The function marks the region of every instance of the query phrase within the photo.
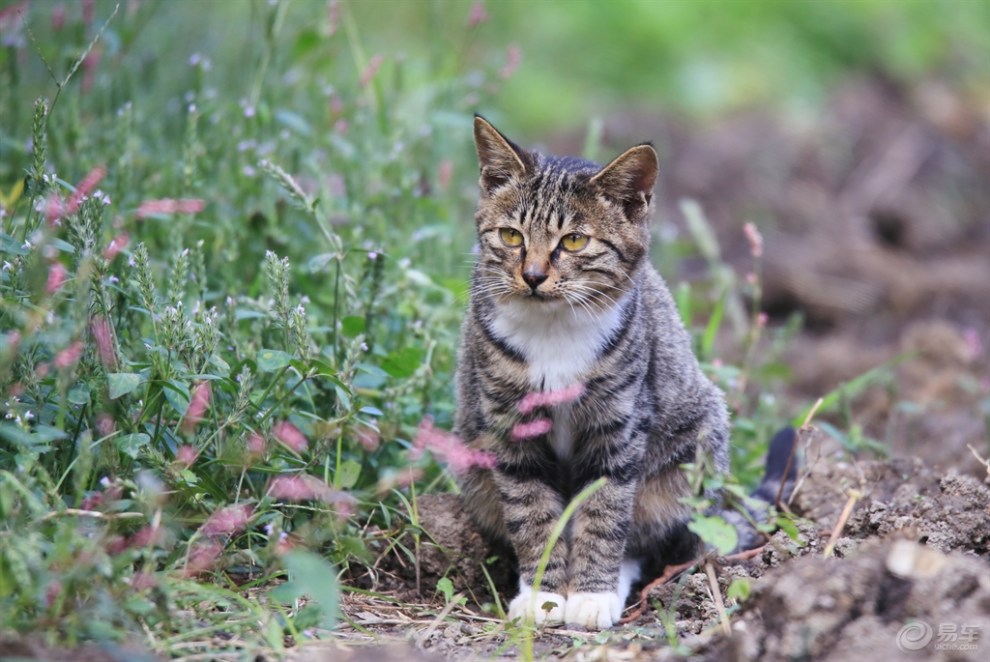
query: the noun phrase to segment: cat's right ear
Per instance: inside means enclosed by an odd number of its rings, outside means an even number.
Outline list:
[[[474,117],[474,135],[481,173],[480,182],[482,189],[487,196],[514,178],[519,178],[526,173],[530,159],[527,153],[502,134],[490,123],[477,113]]]

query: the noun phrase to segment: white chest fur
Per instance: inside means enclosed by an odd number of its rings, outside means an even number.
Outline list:
[[[557,391],[581,382],[595,361],[600,350],[622,323],[625,300],[621,300],[618,305],[607,311],[596,315],[564,305],[518,301],[500,305],[493,321],[493,331],[524,356],[529,366],[529,381],[535,392]],[[554,429],[551,435],[551,442],[559,457],[570,456],[572,444],[568,406],[562,405],[554,417]]]
[[[500,305],[493,321],[493,330],[511,346],[523,354],[529,366],[530,381],[535,390],[549,391],[562,389],[577,383],[593,364],[601,348],[621,324],[625,300],[621,300],[618,305],[596,316],[584,310],[554,303],[539,304],[523,301],[515,301]]]

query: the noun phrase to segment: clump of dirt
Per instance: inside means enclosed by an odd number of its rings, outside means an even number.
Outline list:
[[[986,660],[990,654],[990,575],[985,561],[956,552],[948,555],[907,540],[869,540],[844,559],[808,555],[767,573],[754,587],[754,593],[734,622],[731,635],[703,647],[698,652],[703,660],[823,660],[883,659]]]

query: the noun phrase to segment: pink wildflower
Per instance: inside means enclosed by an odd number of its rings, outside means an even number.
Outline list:
[[[206,381],[202,381],[194,387],[189,403],[181,424],[181,429],[184,433],[188,434],[192,432],[202,419],[210,403],[211,397],[211,389],[210,382]]]
[[[272,431],[276,439],[291,450],[298,454],[305,452],[308,447],[308,441],[301,431],[294,425],[287,421],[281,421],[273,424]]]
[[[504,79],[509,79],[515,73],[522,61],[522,52],[520,47],[516,44],[510,44],[507,48],[505,64],[499,72],[500,77]]]
[[[36,378],[40,380],[45,378],[50,372],[51,364],[47,362],[41,362],[35,366],[35,374]]]
[[[21,335],[19,331],[15,330],[7,334],[6,341],[8,347],[10,352],[16,352],[19,346],[21,339]]]
[[[268,495],[275,499],[298,502],[317,498],[319,487],[308,479],[309,475],[285,475],[275,477],[271,482],[267,491]],[[324,484],[322,485],[328,489],[330,488]]]
[[[338,134],[343,136],[347,134],[349,128],[349,124],[347,120],[343,118],[339,118],[334,124],[334,129]]]
[[[212,568],[223,551],[223,546],[217,542],[212,540],[200,541],[190,547],[184,572],[185,576],[196,576]]]
[[[476,449],[469,448],[461,439],[452,433],[434,428],[432,420],[428,416],[421,421],[414,443],[414,455],[423,450],[428,450],[441,460],[445,462],[452,472],[459,475],[464,473],[473,467],[486,468],[494,468],[497,463],[496,456],[492,453]]]
[[[200,532],[206,536],[215,536],[232,535],[244,530],[253,513],[253,507],[249,504],[242,504],[223,508],[213,513],[200,528]]]
[[[751,221],[743,225],[743,229],[744,233],[749,245],[751,255],[755,258],[760,258],[763,253],[763,238],[756,226]]]
[[[379,494],[385,493],[394,488],[402,488],[407,487],[424,476],[423,470],[417,467],[408,467],[387,475],[378,481],[376,489]]]
[[[90,329],[94,341],[102,364],[107,367],[112,367],[116,366],[117,362],[112,333],[112,330],[108,321],[102,316],[96,316],[91,320]]]
[[[483,0],[476,0],[471,7],[467,23],[468,28],[473,28],[485,22],[489,19],[489,15],[486,10]]]
[[[102,59],[102,48],[98,45],[89,52],[85,58],[82,65],[83,69],[82,92],[87,92],[91,89],[95,78],[96,71]]]
[[[82,6],[83,10],[83,21],[86,26],[88,26],[92,24],[94,16],[94,12],[95,0],[83,0]]]
[[[967,327],[962,333],[966,347],[966,352],[970,361],[975,361],[982,356],[984,349],[979,333],[975,328]]]
[[[264,454],[266,445],[265,438],[256,433],[251,433],[245,442],[245,449],[249,460],[252,461],[259,458]]]
[[[380,438],[378,432],[373,429],[362,427],[355,429],[355,434],[360,444],[365,451],[370,453],[378,449],[380,442]]]
[[[141,548],[154,546],[161,542],[163,535],[163,531],[160,527],[153,525],[147,525],[132,535],[128,541],[128,547],[137,548]]]
[[[76,213],[84,198],[92,191],[105,175],[105,168],[98,166],[90,171],[77,186],[67,201],[63,203],[55,194],[51,195],[45,203],[46,219],[50,226],[58,225],[58,220]]]
[[[66,369],[75,365],[81,357],[84,350],[84,344],[80,341],[75,341],[65,349],[58,353],[55,357],[52,363],[56,369]]]
[[[54,578],[47,586],[45,592],[45,602],[46,608],[51,608],[60,594],[62,593],[62,583],[58,578]]]
[[[580,383],[576,383],[572,385],[555,391],[529,393],[520,401],[517,408],[520,413],[524,415],[528,414],[539,407],[551,407],[566,403],[574,400],[581,396],[585,389],[584,385]]]
[[[155,587],[158,583],[153,574],[145,571],[136,572],[131,581],[131,587],[135,590],[139,591],[149,589]]]
[[[129,244],[129,237],[127,233],[122,233],[110,241],[104,252],[104,258],[109,261],[111,261]]]
[[[365,87],[370,84],[385,60],[385,56],[382,54],[375,54],[369,61],[361,75],[360,80],[360,86]]]
[[[193,464],[194,464],[200,452],[193,446],[186,444],[185,445],[179,446],[176,451],[176,460],[187,468]]]
[[[58,32],[64,27],[65,23],[66,11],[63,3],[58,3],[52,8],[51,23],[53,32]]]
[[[108,539],[105,546],[108,554],[112,556],[118,555],[128,548],[127,540],[123,536],[115,535]]]
[[[766,327],[768,320],[768,316],[766,312],[761,312],[757,314],[757,327],[762,328]]]
[[[136,212],[136,218],[141,219],[151,215],[192,214],[200,212],[204,209],[206,203],[201,199],[157,199],[143,201],[139,206]]]
[[[46,293],[49,295],[56,293],[64,284],[67,279],[67,270],[62,263],[56,261],[51,264],[49,268],[46,286]]]
[[[437,178],[437,185],[440,190],[445,190],[449,187],[453,173],[453,165],[451,160],[445,159],[439,164]]]
[[[115,420],[110,414],[102,413],[96,417],[95,427],[97,431],[103,438],[113,433],[116,428]]]
[[[540,418],[527,423],[519,423],[514,426],[511,433],[512,439],[517,441],[536,437],[548,433],[552,428],[552,423],[550,419],[546,418]]]
[[[327,13],[327,36],[332,36],[337,32],[340,22],[340,4],[339,0],[328,0]]]
[[[95,510],[104,504],[104,495],[101,491],[97,491],[85,496],[80,506],[82,510]]]

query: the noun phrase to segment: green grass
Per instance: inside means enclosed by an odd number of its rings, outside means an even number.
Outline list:
[[[470,137],[472,112],[499,108],[529,130],[586,121],[580,89],[549,99],[564,82],[545,79],[552,66],[505,71],[506,46],[519,38],[527,61],[539,60],[533,30],[552,24],[552,10],[540,5],[529,22],[522,4],[490,5],[491,23],[467,27],[468,3],[345,3],[329,17],[324,3],[96,3],[89,19],[83,3],[7,5],[0,63],[0,295],[0,635],[33,633],[51,644],[71,646],[81,641],[137,642],[165,656],[279,654],[335,623],[341,578],[369,563],[382,545],[397,545],[404,527],[416,531],[414,490],[448,490],[453,482],[432,459],[409,452],[418,423],[429,414],[439,428],[450,428],[457,328],[466,299],[476,172]],[[770,396],[779,370],[774,358],[793,330],[776,331],[771,352],[753,355],[762,327],[751,314],[730,334],[744,361],[734,366],[716,361],[713,341],[742,299],[758,302],[758,284],[736,279],[722,266],[713,281],[677,291],[705,365],[729,393],[735,407],[736,469],[744,483],[755,480],[766,438],[789,417]],[[604,62],[597,55],[588,62],[610,99],[676,97],[679,67],[665,63],[655,72],[665,84],[646,92],[627,61]],[[686,57],[702,35],[715,39],[726,26],[674,40],[692,18],[687,2],[654,18],[632,36]],[[757,2],[751,29],[765,18],[778,31],[814,16]],[[600,48],[592,5],[584,2],[566,21]],[[849,5],[836,18],[863,29],[883,4]],[[574,45],[549,32],[546,56],[559,63],[574,59]],[[816,59],[831,46],[794,46],[803,61]],[[625,31],[632,14],[617,12],[608,30]],[[900,18],[918,32],[920,9],[914,5]],[[591,122],[588,151],[600,148]],[[825,71],[849,67],[837,55]]]

